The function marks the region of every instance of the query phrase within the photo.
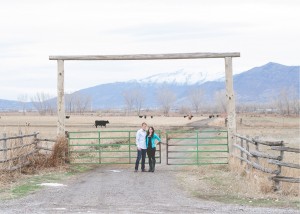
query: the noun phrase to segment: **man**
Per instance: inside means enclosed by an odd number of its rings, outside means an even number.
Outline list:
[[[138,130],[136,134],[136,138],[137,152],[137,157],[135,165],[135,172],[139,171],[138,170],[140,159],[142,159],[141,168],[143,173],[144,171],[145,173],[145,159],[147,150],[146,145],[146,132],[147,124],[144,122],[143,121],[141,129]]]

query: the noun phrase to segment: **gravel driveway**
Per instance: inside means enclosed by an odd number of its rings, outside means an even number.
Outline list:
[[[1,213],[98,213],[223,213],[263,213],[265,214],[270,213],[274,214],[278,213],[299,213],[299,211],[291,209],[259,208],[224,204],[216,202],[207,201],[193,197],[179,188],[175,176],[177,171],[168,166],[164,166],[158,165],[155,173],[141,172],[133,173],[133,167],[123,166],[117,168],[113,166],[100,166],[100,167],[64,182],[65,186],[57,187],[47,187],[35,193],[20,199],[9,200],[0,202],[0,207]]]

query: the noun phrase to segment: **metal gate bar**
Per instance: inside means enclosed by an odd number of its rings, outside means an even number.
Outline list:
[[[216,164],[228,164],[228,135],[227,131],[223,130],[197,130],[193,131],[166,131],[166,139],[167,144],[166,151],[166,161],[167,165],[193,165]]]
[[[107,130],[91,131],[69,132],[68,144],[69,152],[69,157],[70,163],[77,164],[134,164],[137,156],[136,157],[137,152],[136,149],[135,138],[136,131],[130,131],[125,130],[119,131],[115,130],[111,131]],[[161,146],[159,143],[156,155],[157,163],[161,163]],[[161,130],[156,130],[159,136],[161,135]]]

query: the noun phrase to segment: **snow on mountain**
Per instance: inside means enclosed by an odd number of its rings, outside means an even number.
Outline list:
[[[137,82],[145,84],[160,83],[176,84],[183,85],[201,84],[208,81],[220,81],[224,80],[224,72],[215,73],[203,72],[188,72],[183,70],[185,69],[182,69],[177,71],[168,73],[162,73],[154,75],[138,80]]]

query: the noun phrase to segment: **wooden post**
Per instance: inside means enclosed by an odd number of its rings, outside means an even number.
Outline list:
[[[57,134],[58,138],[60,136],[64,137],[65,133],[65,114],[64,95],[64,61],[62,60],[57,60],[58,65],[57,82],[57,113],[58,117],[57,126]]]
[[[243,144],[244,139],[241,139],[241,147],[244,148],[244,142]],[[243,156],[244,152],[241,150],[240,149],[241,157],[242,158],[243,158]],[[241,159],[240,161],[240,165],[244,164],[243,163],[243,160]]]
[[[3,133],[3,139],[4,137],[3,146],[3,150],[4,148],[3,155],[4,161],[8,160],[7,159],[7,144],[6,133]]]
[[[235,100],[233,86],[232,64],[232,57],[225,57],[225,70],[226,84],[226,88],[227,108],[228,127],[227,125],[228,134],[229,152],[231,155],[233,151],[233,146],[236,142],[236,136],[235,138],[236,130],[236,119],[235,104]]]
[[[274,190],[276,191],[280,191],[281,189],[281,182],[279,180],[275,180],[274,185]],[[276,175],[279,176],[280,176],[281,172],[281,165],[277,165],[277,170],[280,172]],[[284,152],[282,149],[280,152],[281,160],[283,160]],[[283,145],[284,144],[280,145],[283,146]]]

